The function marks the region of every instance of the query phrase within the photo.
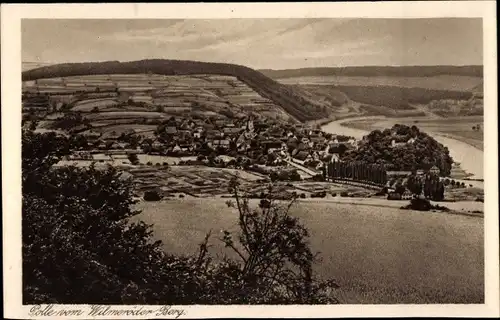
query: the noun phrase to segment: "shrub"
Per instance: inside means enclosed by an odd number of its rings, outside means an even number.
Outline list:
[[[147,164],[148,165],[150,166],[154,164],[150,161],[148,161]]]
[[[301,193],[300,195],[300,199],[301,197],[302,199],[306,198],[306,195],[303,193]]]
[[[340,194],[341,197],[348,197],[349,196],[348,192],[344,191],[343,190]]]
[[[402,198],[400,193],[392,192],[387,195],[387,200],[401,200]]]
[[[410,209],[415,210],[423,211],[427,211],[431,210],[432,206],[429,200],[428,199],[416,198],[417,199],[412,199],[410,202]]]
[[[319,192],[311,194],[311,198],[325,198],[326,196],[326,192],[324,191],[320,191],[322,192]]]
[[[300,175],[297,171],[298,170],[293,170],[290,174],[289,179],[292,181],[301,181],[302,179]]]
[[[332,193],[331,194],[332,197],[336,197],[337,195],[338,194],[334,192]]]
[[[422,198],[416,198],[411,200],[409,205],[401,207],[401,209],[406,209],[422,211],[438,210],[443,211],[450,211],[450,209],[446,207],[438,205],[432,205],[428,199]]]
[[[131,164],[135,165],[139,164],[139,160],[137,155],[134,153],[128,154],[128,160],[129,160]]]
[[[236,199],[236,204],[230,201],[226,202],[229,207],[237,207],[241,232],[235,238],[229,231],[223,231],[223,236],[220,240],[239,257],[234,263],[233,273],[241,281],[235,283],[241,289],[237,292],[254,294],[260,293],[262,300],[272,304],[279,304],[285,301],[296,303],[312,302],[323,303],[329,301],[333,303],[339,302],[327,291],[338,287],[333,280],[324,281],[315,278],[312,266],[316,255],[311,251],[308,241],[309,234],[298,219],[289,215],[289,210],[293,204],[293,200],[288,204],[283,206],[272,200],[262,200],[258,210],[252,209],[247,199],[240,197],[238,189],[240,184],[234,178],[229,185]],[[273,187],[270,185],[268,196],[273,195]],[[274,270],[265,266],[270,264],[276,266]],[[290,250],[290,243],[294,243],[293,250]]]
[[[185,197],[184,194],[179,194],[178,198],[179,197],[180,198],[184,198]]]
[[[147,191],[144,193],[144,197],[143,197],[145,201],[158,201],[162,199],[162,197],[159,192],[155,191]]]
[[[383,187],[381,190],[376,193],[375,192],[375,196],[383,196],[387,194],[388,193],[388,189],[387,187]]]
[[[324,176],[321,174],[315,174],[317,175],[313,176],[313,181],[317,181],[320,182],[325,181]]]
[[[339,302],[331,292],[338,286],[331,280],[324,281],[316,278],[313,268],[317,256],[309,249],[308,232],[296,218],[289,215],[288,211],[293,202],[283,207],[273,201],[257,210],[251,210],[246,199],[238,196],[236,184],[232,184],[237,203],[240,229],[236,238],[226,231],[220,241],[238,256],[217,261],[208,252],[210,232],[200,245],[198,254],[179,256],[164,252],[161,241],[154,241],[151,225],[140,221],[132,222],[130,218],[141,212],[133,210],[133,181],[120,179],[121,173],[111,166],[106,169],[67,167],[55,169],[51,166],[70,151],[63,137],[60,142],[55,135],[23,133],[22,154],[22,216],[22,268],[31,272],[23,272],[23,304],[180,304],[329,304]],[[272,188],[266,198],[272,199]]]

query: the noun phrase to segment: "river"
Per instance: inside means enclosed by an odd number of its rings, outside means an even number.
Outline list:
[[[448,147],[450,154],[454,161],[460,163],[461,168],[472,175],[470,179],[483,179],[484,175],[483,170],[483,159],[484,155],[482,150],[476,148],[464,142],[458,140],[443,136],[438,133],[425,131],[430,135],[438,142]],[[360,139],[370,132],[355,128],[350,128],[343,125],[346,122],[375,119],[384,119],[381,117],[357,117],[333,121],[321,127],[324,132],[346,135],[355,137],[356,139]],[[476,182],[466,182],[471,184],[476,185]],[[483,185],[482,181],[479,185]]]

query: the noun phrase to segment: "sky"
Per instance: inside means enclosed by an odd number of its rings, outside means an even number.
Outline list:
[[[482,19],[466,18],[398,19],[350,19],[329,18],[325,19],[256,19],[170,20],[124,20],[112,19],[102,20],[80,19],[57,20],[49,19],[23,19],[22,24],[22,62],[54,63],[106,61],[114,60],[127,61],[157,58],[232,63],[244,65],[257,69],[290,69],[310,67],[327,67],[387,65],[481,65],[483,57],[482,30]]]

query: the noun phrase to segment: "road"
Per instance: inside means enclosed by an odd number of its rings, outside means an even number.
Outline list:
[[[286,162],[291,165],[295,167],[299,170],[304,172],[312,176],[316,176],[314,175],[321,173],[305,167],[299,164],[288,159],[285,159]]]

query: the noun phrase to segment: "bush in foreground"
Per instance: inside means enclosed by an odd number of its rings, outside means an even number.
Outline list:
[[[157,191],[146,191],[143,198],[144,198],[145,201],[159,201],[163,198],[162,197]]]
[[[210,233],[201,244],[197,255],[181,256],[164,252],[161,241],[154,241],[152,227],[142,222],[131,223],[130,219],[141,212],[132,209],[134,192],[132,181],[121,179],[121,173],[111,166],[104,169],[68,167],[57,169],[51,167],[68,151],[64,138],[58,139],[53,135],[23,132],[23,169],[22,238],[23,270],[30,270],[23,273],[23,304],[55,303],[62,304],[258,304],[309,304],[338,302],[331,292],[337,285],[332,281],[321,281],[315,278],[312,268],[316,257],[309,248],[307,230],[287,212],[294,201],[283,207],[270,197],[257,210],[250,208],[247,198],[239,196],[236,183],[231,184],[236,198],[240,230],[234,238],[227,230],[220,239],[227,248],[237,253],[238,259],[226,257],[217,262],[208,252]]]
[[[450,209],[446,207],[438,205],[432,205],[430,201],[428,199],[416,198],[411,200],[409,205],[401,207],[404,209],[423,211],[438,210],[442,211],[449,211]]]

